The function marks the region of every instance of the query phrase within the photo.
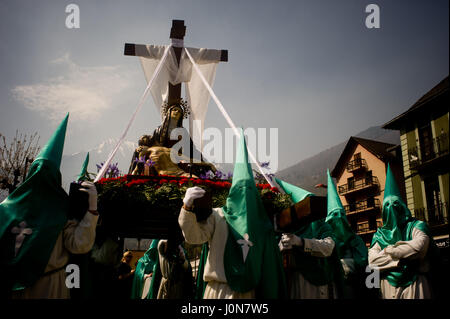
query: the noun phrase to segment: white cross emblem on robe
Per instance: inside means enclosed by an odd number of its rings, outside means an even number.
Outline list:
[[[33,231],[32,230],[31,228],[26,228],[28,224],[24,221],[22,221],[19,225],[19,227],[14,227],[10,230],[13,234],[17,234],[15,242],[15,255],[16,257],[19,250],[22,245],[25,238],[25,235],[31,235]]]
[[[254,245],[253,244],[250,240],[249,242],[249,236],[246,232],[243,237],[245,239],[241,239],[237,240],[237,243],[240,244],[243,252],[243,256],[244,264],[249,251],[249,249],[250,247]]]

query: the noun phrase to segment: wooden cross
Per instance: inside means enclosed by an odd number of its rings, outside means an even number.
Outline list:
[[[241,245],[241,248],[243,252],[243,257],[244,263],[248,254],[249,250],[250,247],[253,246],[253,241],[252,243],[249,239],[249,235],[246,233],[245,235],[244,233],[243,239],[241,239],[237,240],[237,243]]]
[[[19,250],[22,245],[25,238],[25,235],[31,235],[33,231],[32,230],[31,228],[27,228],[27,223],[23,220],[19,225],[19,227],[13,227],[10,231],[14,234],[18,234],[16,235],[15,246],[15,255],[16,257]]]
[[[186,26],[184,24],[184,20],[172,20],[172,26],[170,34],[170,38],[173,39],[183,40],[185,35],[186,30]],[[168,93],[168,105],[170,106],[181,102],[181,83],[176,85],[172,85],[171,83],[168,83],[169,88]],[[143,45],[136,44],[126,43],[124,49],[124,55],[133,56],[140,56],[136,52],[136,47]],[[180,62],[181,54],[183,47],[178,47],[174,46],[173,48],[175,53],[178,65]],[[221,50],[221,56],[220,61],[224,62],[228,62],[228,50]]]

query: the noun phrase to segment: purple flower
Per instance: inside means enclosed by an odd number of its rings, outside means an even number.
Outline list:
[[[149,159],[145,162],[145,166],[150,167],[151,167],[156,163],[150,159]]]
[[[260,163],[260,166],[263,168],[269,168],[270,161],[268,162],[264,162]]]
[[[142,156],[138,158],[136,157],[134,160],[135,163],[145,163],[146,161],[145,162],[145,158],[146,157]]]
[[[207,178],[210,179],[214,178],[215,174],[210,170],[209,169],[206,173]]]
[[[217,170],[215,176],[216,177],[219,179],[223,179],[222,178],[224,174],[219,170]]]
[[[110,177],[114,177],[114,178],[119,176],[120,174],[120,172],[118,168],[118,163],[114,163],[116,164],[110,164],[108,168],[107,173]]]
[[[109,165],[105,173],[106,176],[112,177],[116,177],[120,176],[120,172],[118,168],[118,163],[113,163],[115,164],[109,164]],[[104,166],[104,162],[103,162],[99,164],[96,164],[97,170],[98,173],[103,166]]]
[[[103,166],[104,164],[104,162],[103,162],[99,164],[96,164],[97,170],[97,172],[99,172]]]

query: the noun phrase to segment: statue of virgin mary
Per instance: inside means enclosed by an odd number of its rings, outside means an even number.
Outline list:
[[[151,175],[156,173],[162,175],[184,176],[188,177],[193,173],[203,173],[209,170],[215,171],[215,167],[211,164],[203,161],[200,153],[196,148],[190,138],[190,156],[182,163],[177,164],[172,162],[170,156],[171,147],[175,145],[181,138],[180,135],[177,140],[170,139],[173,129],[178,128],[184,129],[183,124],[183,119],[189,115],[189,108],[182,102],[169,106],[163,107],[163,122],[154,130],[152,135],[143,135],[139,140],[139,145],[134,153],[128,174],[137,175]],[[189,163],[192,158],[200,160],[200,163],[192,164],[189,169]],[[151,163],[151,165],[144,165],[147,163]],[[197,177],[193,174],[192,177]],[[193,170],[192,166],[195,166]]]

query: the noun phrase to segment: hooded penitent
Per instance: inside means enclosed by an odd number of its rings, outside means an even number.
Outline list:
[[[248,161],[248,154],[244,136],[241,129],[241,136],[236,158],[232,183],[226,203],[222,208],[228,225],[229,232],[224,254],[224,265],[227,282],[231,289],[238,292],[247,292],[255,288],[256,297],[269,298],[283,298],[287,295],[281,256],[275,237],[275,233],[263,206],[262,201],[254,180],[251,166]]]
[[[78,265],[80,270],[80,289],[71,289],[71,299],[92,298],[93,296],[92,272],[90,270],[89,261],[90,257],[88,252],[85,254],[71,254],[70,256],[69,263]],[[88,208],[88,204],[86,201],[84,205],[69,196],[69,215],[68,219],[74,219],[81,221],[86,213]],[[79,176],[77,178],[77,182],[80,183],[89,179],[87,169],[89,162],[89,154],[88,152],[82,165]],[[87,193],[84,193],[86,200],[88,197]]]
[[[286,194],[290,195],[291,198],[294,203],[298,203],[299,202],[310,196],[314,196],[314,194],[298,187],[294,185],[288,183],[277,178],[275,178],[276,181],[279,186],[283,189]]]
[[[393,245],[399,241],[408,241],[412,239],[412,232],[414,228],[418,228],[430,237],[430,233],[427,224],[412,217],[411,213],[402,199],[389,164],[388,164],[384,194],[382,215],[383,225],[374,235],[372,240],[371,247],[378,243],[382,250],[388,246]],[[391,271],[386,274],[386,278],[391,285],[395,287],[404,287],[408,286],[415,281],[417,277],[417,273],[410,264],[403,264],[397,271]]]
[[[68,211],[68,196],[61,186],[61,179],[60,166],[64,144],[66,129],[69,115],[67,115],[31,165],[28,173],[23,183],[0,204],[0,263],[3,276],[7,276],[13,290],[20,290],[30,286],[43,274],[58,236],[66,223]]]
[[[145,253],[144,256],[139,259],[135,270],[132,288],[131,297],[133,299],[140,299],[143,291],[144,283],[144,275],[147,274],[152,273],[155,275],[154,271],[159,258],[158,257],[158,252],[157,248],[159,240],[154,239],[149,248]],[[151,289],[148,293],[150,294]],[[152,280],[153,282],[153,275]]]
[[[341,267],[337,256],[334,252],[329,258],[320,258],[307,254],[294,254],[296,267],[299,272],[311,283],[317,286],[321,286],[333,282],[337,276],[341,276]],[[335,239],[331,226],[322,220],[317,220],[302,227],[297,231],[293,233],[301,238],[310,239],[323,239],[329,237]],[[281,186],[286,193],[290,195],[293,202],[296,203],[310,196],[315,196],[314,194],[298,187],[277,179],[276,178],[277,183]]]
[[[350,250],[352,256],[357,266],[362,267],[367,266],[368,255],[368,251],[362,239],[353,232],[348,222],[345,209],[342,204],[335,185],[331,177],[329,170],[327,170],[328,181],[327,184],[327,216],[325,220],[333,229],[338,254],[341,258],[345,256],[347,250]]]
[[[83,163],[80,173],[77,179],[77,181],[81,182],[82,181],[88,180],[89,178],[87,170],[89,162],[89,153],[87,153],[85,160]]]

